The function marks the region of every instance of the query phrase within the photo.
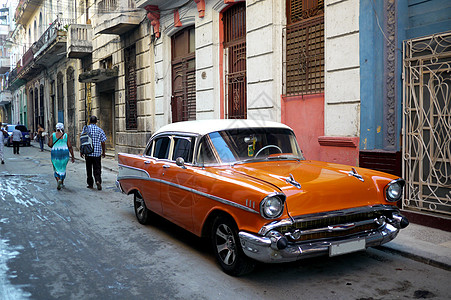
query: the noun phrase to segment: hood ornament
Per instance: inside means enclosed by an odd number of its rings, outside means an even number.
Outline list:
[[[293,185],[294,186],[299,189],[301,189],[301,184],[295,180],[292,174],[290,172],[290,175],[287,179],[286,177],[286,182]]]
[[[352,170],[346,174],[350,175],[348,176],[352,176],[363,182],[364,182],[364,181],[363,177],[359,174],[357,172],[355,168],[352,168]]]

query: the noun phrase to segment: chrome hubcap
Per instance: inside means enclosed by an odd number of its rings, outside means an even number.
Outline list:
[[[216,246],[217,252],[223,263],[227,265],[231,265],[235,262],[236,256],[236,243],[233,234],[232,230],[225,224],[221,224],[216,231]]]
[[[143,199],[138,197],[136,197],[135,206],[137,214],[140,218],[142,218],[144,213],[144,206]]]

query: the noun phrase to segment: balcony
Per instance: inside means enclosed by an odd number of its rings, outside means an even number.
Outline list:
[[[24,84],[29,80],[37,73],[38,69],[37,69],[33,59],[34,57],[34,43],[22,57],[22,58],[18,63],[16,67],[9,73],[8,84],[8,89],[13,90],[17,89]]]
[[[0,74],[3,74],[9,71],[10,69],[10,57],[0,57]]]
[[[85,24],[71,24],[68,29],[67,46],[67,57],[72,58],[81,58],[92,53],[93,48],[92,45],[92,26]]]
[[[33,45],[35,54],[34,56],[36,63],[42,65],[46,67],[50,67],[55,63],[63,58],[66,54],[67,49],[66,45],[67,39],[67,31],[70,25],[77,23],[72,19],[67,19],[57,18],[48,28],[36,43]]]
[[[33,78],[46,67],[50,67],[66,56],[66,50],[67,31],[71,24],[75,24],[75,20],[57,18],[47,29],[37,42],[34,43],[22,57],[17,66],[10,74],[8,85],[9,83],[8,89],[14,90]]]
[[[27,24],[41,5],[43,1],[44,0],[20,0],[15,12],[15,19],[14,17],[15,22],[24,26]]]
[[[182,2],[184,1],[174,1],[175,3],[165,0],[136,0],[136,6],[140,8],[144,8],[149,5],[152,5],[157,6],[161,9],[164,9],[168,7],[176,7],[184,3]]]
[[[4,105],[9,104],[12,100],[12,96],[11,92],[7,90],[4,90],[0,92],[0,105]]]
[[[125,33],[138,26],[145,16],[145,10],[135,8],[135,0],[102,0],[97,3],[98,13],[97,18],[93,20],[94,22],[94,34],[113,34],[120,35]]]

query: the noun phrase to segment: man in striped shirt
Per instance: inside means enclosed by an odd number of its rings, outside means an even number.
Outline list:
[[[92,140],[94,152],[84,155],[82,153],[81,158],[85,157],[86,164],[87,180],[87,188],[93,188],[94,179],[98,190],[102,190],[101,167],[101,158],[105,156],[105,141],[107,140],[106,136],[104,132],[101,128],[96,125],[98,120],[96,116],[90,116],[90,123],[87,127],[88,133]]]

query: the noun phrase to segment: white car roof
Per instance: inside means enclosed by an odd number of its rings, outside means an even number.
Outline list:
[[[191,133],[200,135],[204,135],[213,132],[230,129],[249,128],[279,128],[292,129],[284,124],[272,121],[258,120],[236,119],[214,119],[212,120],[204,120],[188,121],[178,122],[166,125],[160,128],[154,135],[156,135],[165,132],[176,132]]]

